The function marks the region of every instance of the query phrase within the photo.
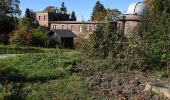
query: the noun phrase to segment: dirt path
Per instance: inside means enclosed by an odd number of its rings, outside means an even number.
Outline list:
[[[4,59],[9,58],[17,55],[15,54],[0,54],[0,59]]]

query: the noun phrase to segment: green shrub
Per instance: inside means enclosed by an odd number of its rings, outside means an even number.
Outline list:
[[[32,45],[37,46],[45,46],[43,47],[47,46],[48,36],[47,37],[48,29],[46,27],[40,26],[38,28],[33,31]]]
[[[32,40],[32,32],[28,30],[17,30],[19,31],[15,31],[11,34],[10,39],[10,43],[13,45],[17,45],[15,46],[20,45],[30,45]]]

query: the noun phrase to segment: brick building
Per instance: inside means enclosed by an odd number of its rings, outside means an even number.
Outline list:
[[[36,13],[36,19],[39,24],[50,28],[51,30],[71,30],[66,32],[72,32],[70,34],[74,33],[75,37],[76,36],[82,33],[82,27],[84,24],[87,28],[87,32],[89,33],[92,33],[95,28],[97,24],[102,23],[104,22],[97,22],[89,21],[85,22],[73,21],[56,21],[55,16],[55,14],[44,12],[38,12],[40,13]],[[124,36],[129,36],[130,32],[137,28],[141,16],[147,9],[146,5],[142,2],[135,2],[137,3],[132,3],[129,7],[126,13],[118,17],[117,16],[117,20],[113,22],[113,27],[116,27],[118,29],[118,33],[123,35]],[[66,34],[65,32],[62,33],[64,33]],[[52,31],[54,32],[56,31]],[[73,36],[72,38],[74,38]],[[68,34],[70,33],[67,33]]]

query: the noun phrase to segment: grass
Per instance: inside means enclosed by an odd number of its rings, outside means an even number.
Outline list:
[[[100,99],[104,97],[104,96],[96,92],[94,93],[88,90],[86,83],[82,80],[80,78],[79,72],[71,72],[66,69],[68,69],[72,67],[74,65],[75,61],[79,60],[79,52],[72,50],[66,50],[48,49],[44,49],[40,48],[39,51],[43,51],[43,53],[32,53],[30,51],[25,54],[6,59],[0,59],[0,99],[25,100],[42,100],[49,100],[53,99],[62,100],[75,100]],[[9,47],[3,46],[1,45],[0,47],[6,48],[8,53],[14,53],[10,51]],[[14,51],[18,53],[23,53],[23,51],[19,49],[19,51]],[[24,47],[20,47],[21,49],[26,48]],[[5,51],[1,51],[2,54]],[[33,48],[32,52],[35,50]]]
[[[21,46],[17,47],[10,45],[1,45],[0,43],[0,54],[18,54],[33,53],[44,53],[49,51],[53,51],[56,49],[52,48],[54,49],[50,48],[51,49],[47,48],[35,47],[28,46],[30,47],[26,46]]]

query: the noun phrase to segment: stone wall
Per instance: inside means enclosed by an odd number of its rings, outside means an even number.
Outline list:
[[[117,19],[117,21],[118,25],[117,23],[118,32],[123,35],[127,37],[135,30],[137,29],[138,25],[139,22],[141,17],[137,15],[122,15],[124,16],[119,16]]]

